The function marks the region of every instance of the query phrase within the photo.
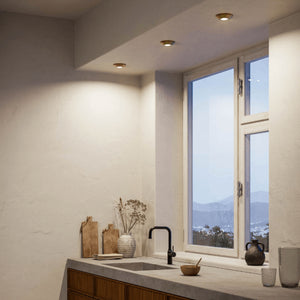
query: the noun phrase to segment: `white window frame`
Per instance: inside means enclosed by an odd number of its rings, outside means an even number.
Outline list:
[[[268,112],[264,112],[255,114],[246,115],[245,112],[245,105],[246,107],[245,98],[245,63],[260,58],[267,56],[268,56],[268,47],[266,44],[266,46],[253,51],[247,52],[239,57],[239,79],[242,80],[243,84],[243,89],[242,93],[239,98],[239,103],[243,103],[243,105],[240,105],[239,108],[240,123],[243,124],[248,124],[250,123],[263,121],[269,119],[269,114]]]
[[[256,49],[252,49],[248,51],[239,57],[239,79],[243,81],[243,90],[239,97],[239,103],[241,104],[239,108],[240,123],[239,130],[239,180],[242,184],[244,188],[243,195],[239,199],[239,257],[244,259],[246,250],[245,249],[246,240],[245,237],[246,229],[248,230],[250,228],[246,228],[246,204],[249,205],[249,200],[247,204],[246,203],[245,194],[246,183],[245,172],[246,154],[245,143],[245,139],[246,135],[251,134],[265,132],[269,132],[269,112],[265,112],[261,113],[246,115],[245,112],[245,68],[244,70],[245,63],[264,57],[268,56],[268,45],[266,44]],[[269,259],[269,253],[265,253],[267,262]]]
[[[269,132],[269,120],[265,121],[246,124],[241,126],[239,134],[239,138],[240,142],[239,149],[240,162],[239,171],[240,176],[239,177],[239,181],[243,184],[244,190],[242,195],[239,199],[239,227],[240,231],[239,240],[239,248],[240,258],[244,258],[246,250],[245,249],[246,240],[245,238],[246,234],[246,230],[249,230],[249,226],[246,223],[246,209],[249,208],[249,198],[246,202],[246,193],[245,191],[246,187],[246,183],[247,177],[246,179],[245,165],[247,161],[246,158],[246,135],[258,133]],[[266,261],[268,261],[269,255],[268,253],[265,253]]]
[[[265,43],[258,46],[221,60],[208,64],[185,73],[183,79],[184,88],[183,95],[183,210],[184,232],[184,251],[232,257],[244,258],[245,248],[245,214],[244,195],[238,198],[237,196],[238,182],[245,183],[245,155],[245,134],[252,133],[269,131],[269,112],[250,115],[245,115],[244,82],[244,63],[268,55],[268,44]],[[192,162],[190,158],[189,151],[191,151],[189,136],[191,136],[190,131],[192,119],[188,117],[191,113],[189,105],[189,91],[188,87],[194,80],[220,72],[224,71],[231,68],[234,69],[234,105],[234,133],[235,137],[234,142],[234,248],[232,249],[188,244],[192,219],[189,202],[191,198],[189,195],[192,189],[192,182],[191,178]],[[241,94],[239,93],[240,89],[240,79],[243,83],[243,90]]]

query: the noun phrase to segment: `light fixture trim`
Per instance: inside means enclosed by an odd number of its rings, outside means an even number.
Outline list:
[[[216,15],[217,19],[219,19],[221,21],[227,21],[233,17],[233,14],[231,13],[219,13],[217,14]]]
[[[161,43],[161,44],[166,47],[170,47],[174,45],[175,43],[175,41],[173,40],[163,40],[159,42]]]
[[[113,64],[116,68],[121,69],[126,67],[126,64],[124,63],[115,63]]]

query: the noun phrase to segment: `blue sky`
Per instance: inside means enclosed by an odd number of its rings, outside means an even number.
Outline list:
[[[193,192],[193,201],[200,203],[205,203],[219,201],[229,196],[233,195],[234,166],[234,83],[234,73],[233,68],[225,71],[206,77],[200,79],[193,82]],[[260,191],[268,191],[268,133],[251,135],[251,192]],[[250,105],[250,112],[253,113],[268,111],[268,58],[257,60],[250,63],[250,76],[246,79],[250,86],[250,92],[251,96]]]

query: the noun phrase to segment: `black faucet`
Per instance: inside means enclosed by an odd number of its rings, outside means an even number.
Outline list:
[[[149,239],[152,239],[152,231],[155,229],[166,229],[168,232],[168,247],[167,258],[167,262],[168,264],[172,264],[172,258],[176,256],[176,253],[174,251],[174,245],[171,249],[171,229],[169,227],[163,226],[155,226],[149,230]]]

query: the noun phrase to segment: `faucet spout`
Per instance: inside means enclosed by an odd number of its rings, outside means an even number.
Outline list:
[[[164,229],[168,231],[168,253],[167,251],[168,264],[172,264],[172,258],[176,256],[176,253],[174,251],[174,245],[172,250],[171,244],[172,246],[171,237],[172,237],[171,230],[169,227],[165,226],[155,226],[149,230],[149,239],[152,239],[152,231],[156,229]]]

